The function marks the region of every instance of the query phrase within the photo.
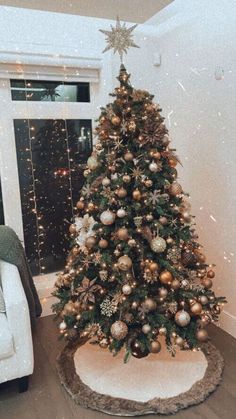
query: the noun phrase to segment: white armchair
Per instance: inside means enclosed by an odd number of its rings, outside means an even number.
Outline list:
[[[0,275],[2,288],[6,309],[5,313],[0,312],[0,383],[18,378],[19,388],[20,392],[26,391],[28,387],[28,377],[32,374],[34,362],[32,338],[29,311],[27,302],[17,267],[4,261],[0,260]]]

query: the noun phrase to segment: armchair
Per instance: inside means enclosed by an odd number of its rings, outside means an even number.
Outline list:
[[[16,266],[4,261],[0,260],[0,276],[6,312],[0,312],[0,383],[18,378],[19,392],[27,391],[28,385],[28,377],[32,374],[34,362],[33,353],[33,349],[30,320],[28,305],[23,288],[18,270]]]

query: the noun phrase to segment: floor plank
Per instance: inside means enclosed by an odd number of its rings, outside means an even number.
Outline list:
[[[21,394],[17,393],[17,385],[14,381],[0,385],[0,419],[94,419],[117,418],[114,416],[108,416],[99,412],[81,408],[80,406],[76,405],[60,383],[56,368],[56,357],[64,345],[63,341],[58,340],[58,336],[56,324],[53,320],[53,316],[50,316],[39,319],[36,332],[34,336],[35,368],[34,373],[30,380],[30,386],[28,392]],[[180,411],[176,415],[164,416],[167,419],[234,419],[236,416],[236,341],[228,334],[215,326],[211,326],[210,331],[212,341],[220,350],[225,360],[225,366],[223,380],[221,384],[215,392],[202,404]],[[141,416],[148,419],[156,418],[157,415]]]

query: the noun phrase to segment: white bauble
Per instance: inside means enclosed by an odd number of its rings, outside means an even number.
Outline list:
[[[191,320],[189,313],[183,310],[179,310],[175,315],[175,321],[179,326],[183,327],[187,326],[190,322],[190,318]]]
[[[151,248],[155,253],[159,253],[163,252],[166,248],[166,241],[162,238],[158,236],[153,239],[152,239],[150,244]]]
[[[142,331],[144,334],[148,334],[151,330],[151,326],[148,324],[146,324],[142,326]]]
[[[102,181],[102,185],[106,187],[107,186],[109,186],[111,182],[109,178],[107,177],[105,177]]]
[[[68,327],[67,326],[65,322],[66,321],[62,321],[59,325],[59,329],[63,331],[64,330]]]
[[[114,223],[115,219],[115,213],[109,210],[107,210],[101,213],[100,218],[101,222],[105,225],[110,225]]]
[[[150,171],[155,173],[156,172],[158,171],[158,166],[153,160],[149,165],[149,169]]]
[[[98,166],[99,164],[96,157],[92,155],[92,156],[89,157],[87,161],[87,165],[90,170],[95,170]]]
[[[121,208],[117,210],[117,216],[120,218],[122,218],[126,216],[126,211],[122,208]]]
[[[132,290],[131,286],[129,284],[125,284],[124,286],[123,284],[122,290],[123,294],[127,295],[131,294]]]

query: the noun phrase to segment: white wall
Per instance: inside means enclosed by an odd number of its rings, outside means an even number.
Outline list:
[[[135,40],[142,48],[131,50],[126,60],[127,68],[132,74],[132,82],[136,87],[148,89],[156,95],[156,100],[160,103],[175,146],[185,167],[179,169],[180,178],[185,190],[191,193],[193,213],[196,217],[200,241],[204,246],[209,262],[217,263],[217,277],[215,281],[215,288],[218,294],[226,295],[229,302],[222,317],[221,326],[236,337],[236,307],[234,303],[236,296],[236,288],[234,276],[236,269],[235,249],[236,239],[235,211],[236,191],[236,170],[234,162],[236,155],[236,143],[234,137],[236,129],[236,119],[234,113],[236,103],[236,58],[235,49],[236,30],[235,26],[236,2],[232,0],[223,1],[217,0],[174,0],[176,1],[136,30]],[[5,48],[22,48],[27,46],[35,51],[73,51],[91,56],[99,56],[104,46],[104,38],[97,28],[108,28],[109,21],[91,18],[1,7],[0,22],[0,39],[1,51]],[[112,69],[110,60],[111,54],[103,55],[103,69],[101,73],[101,82],[97,91],[97,108],[108,101],[108,93],[112,88],[111,73],[113,76],[113,86],[116,82],[115,77],[118,73],[119,61],[116,57],[112,59]],[[225,75],[224,80],[216,81],[214,75],[216,66],[223,67]],[[153,54],[160,51],[162,55],[162,63],[160,67],[153,67]]]

